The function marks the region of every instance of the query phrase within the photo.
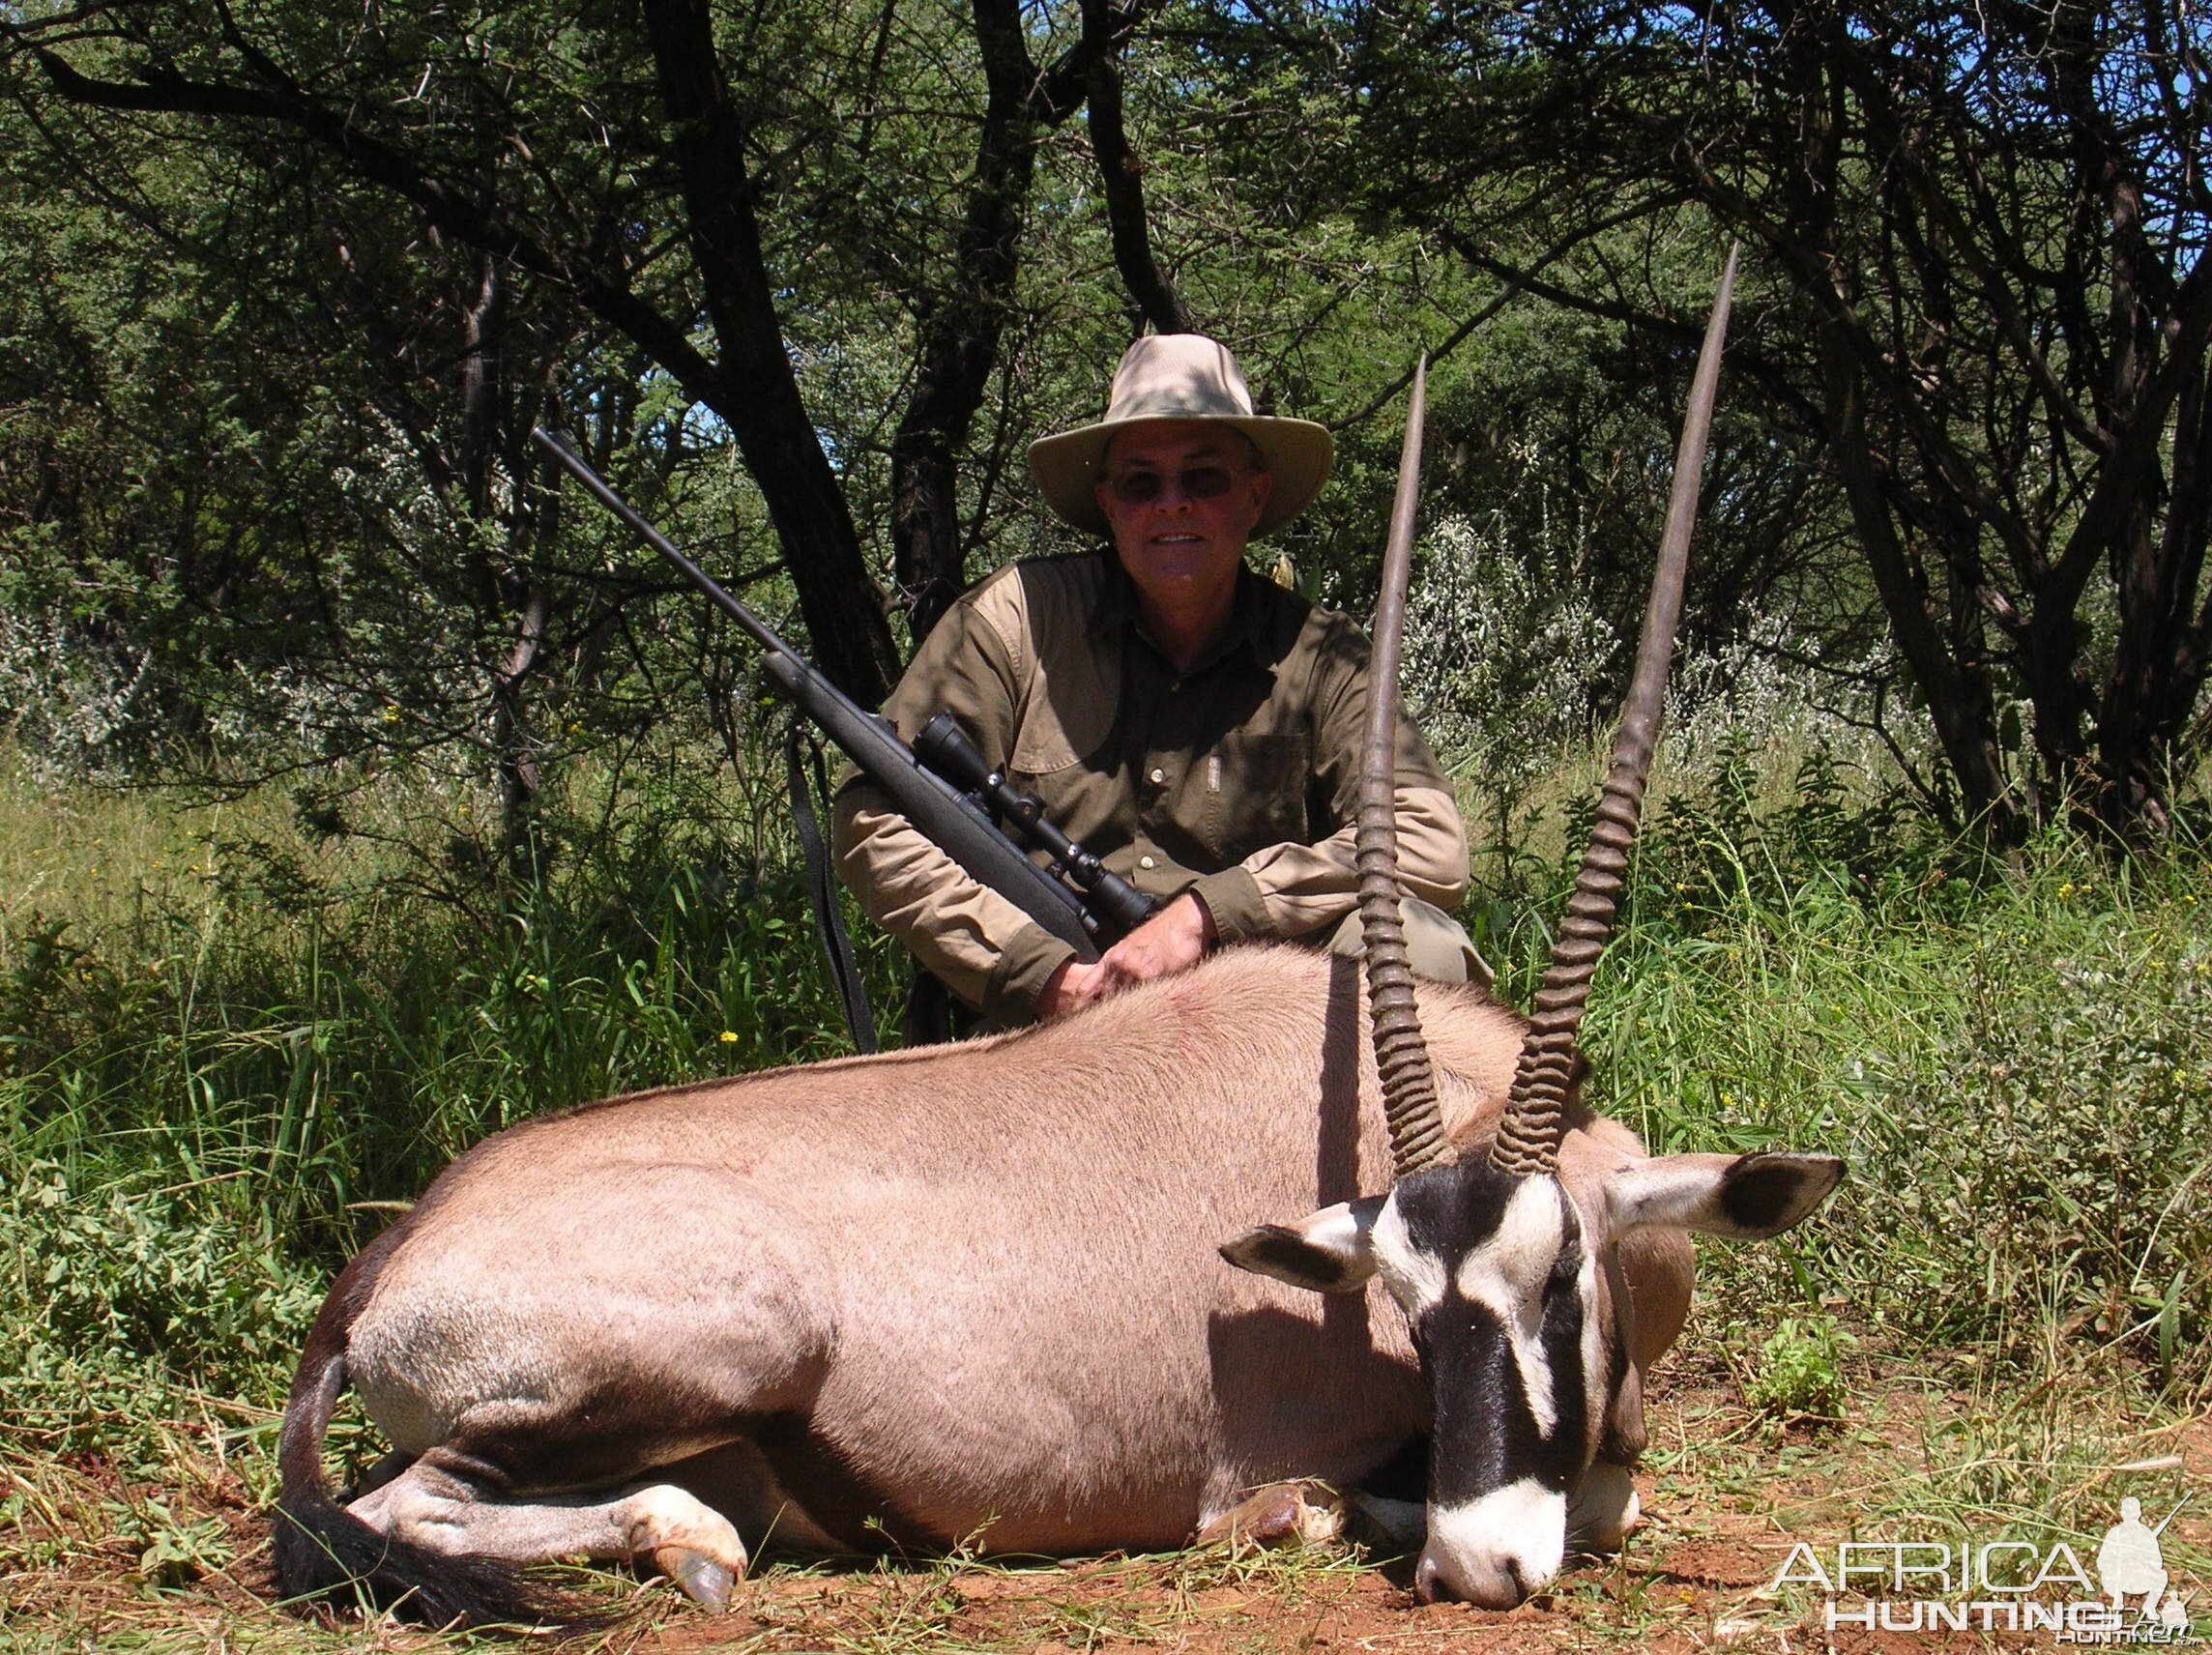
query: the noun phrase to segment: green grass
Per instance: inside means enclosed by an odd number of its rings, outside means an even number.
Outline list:
[[[1742,1316],[1747,1364],[1778,1315],[1829,1319],[1889,1350],[1973,1348],[2018,1371],[2094,1364],[2110,1353],[2180,1407],[2212,1400],[2205,1321],[2212,1258],[2212,853],[2184,838],[2126,861],[2055,831],[2008,860],[1977,857],[1946,843],[1889,798],[1848,783],[1815,752],[1795,759],[1787,787],[1744,753],[1725,755],[1704,787],[1659,799],[1639,841],[1618,933],[1600,969],[1584,1031],[1597,1107],[1634,1124],[1655,1150],[1804,1147],[1845,1154],[1851,1174],[1821,1223],[1766,1247],[1704,1249],[1706,1279]],[[1552,857],[1493,868],[1471,910],[1508,1002],[1526,1003],[1541,972],[1580,831],[1561,836]]]
[[[279,793],[196,809],[150,794],[44,793],[0,764],[0,1172],[12,1193],[0,1228],[0,1648],[192,1647],[371,1648],[385,1633],[294,1630],[247,1611],[262,1536],[252,1514],[272,1494],[275,1404],[333,1269],[457,1151],[509,1121],[612,1091],[842,1051],[800,890],[744,798],[697,777],[566,799],[536,888],[502,887],[466,850],[483,805],[465,792],[387,776],[349,802],[347,836],[322,834]],[[1807,1457],[1850,1496],[1836,1521],[1872,1532],[1928,1517],[2085,1528],[2127,1488],[2155,1501],[2172,1478],[2122,1476],[2212,1401],[2205,1320],[2212,1237],[2212,858],[2188,842],[2123,864],[2056,835],[2004,864],[1963,857],[1866,786],[1847,787],[1815,757],[1781,781],[1742,756],[1655,807],[1586,1030],[1596,1100],[1666,1150],[1791,1146],[1845,1153],[1852,1175],[1822,1220],[1771,1246],[1705,1249],[1687,1360],[1726,1377],[1728,1441],[1654,1445],[1654,1472],[1692,1500],[1758,1499],[1761,1456]],[[1516,1002],[1536,980],[1576,832],[1555,827],[1484,877],[1468,914]],[[937,1646],[960,1615],[922,1577],[867,1647]],[[76,1621],[67,1580],[123,1579],[131,1614]],[[880,940],[868,951],[880,1010],[901,970]],[[1881,1395],[1886,1460],[1854,1443]],[[1081,1617],[1122,1612],[1086,1598],[1057,1637],[1081,1647]],[[1204,1572],[1175,1578],[1186,1593],[1222,1583]]]
[[[2212,1158],[2212,876],[2194,854],[2115,870],[2062,845],[2044,845],[2015,873],[1956,893],[1939,885],[1856,891],[1829,873],[1775,897],[1746,887],[1693,895],[1671,938],[1646,925],[1608,964],[1590,1037],[1604,1105],[1637,1124],[1655,1147],[1734,1149],[1776,1143],[1843,1152],[1853,1169],[1825,1224],[1771,1249],[1746,1250],[1724,1277],[1754,1302],[1787,1302],[1786,1271],[1807,1304],[1838,1303],[1889,1338],[1945,1347],[1987,1342],[2014,1364],[2038,1367],[2121,1350],[2154,1381],[2200,1402],[2208,1393],[2203,1336],[2212,1239],[2204,1200]]]
[[[0,1436],[47,1455],[83,1451],[132,1465],[160,1457],[117,1420],[168,1418],[196,1394],[272,1402],[334,1270],[458,1152],[503,1124],[616,1091],[847,1051],[793,874],[740,864],[722,849],[729,821],[681,813],[678,827],[602,830],[577,844],[539,889],[505,891],[450,876],[453,799],[393,799],[378,835],[321,842],[300,830],[281,796],[202,810],[90,792],[39,798],[17,773],[0,780],[0,1166],[11,1194],[0,1256],[0,1315],[26,1331],[0,1359]],[[879,1004],[888,1002],[897,966],[880,940],[868,947]]]

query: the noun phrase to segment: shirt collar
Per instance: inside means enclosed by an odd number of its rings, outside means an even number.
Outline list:
[[[1220,641],[1193,670],[1202,670],[1241,648],[1248,651],[1256,662],[1273,667],[1267,646],[1267,615],[1258,584],[1261,579],[1247,565],[1239,564],[1231,618]],[[1088,632],[1096,639],[1126,629],[1141,635],[1134,585],[1111,547],[1101,554],[1107,565],[1107,577]]]

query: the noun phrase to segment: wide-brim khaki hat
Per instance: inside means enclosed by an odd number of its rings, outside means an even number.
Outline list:
[[[1058,515],[1078,528],[1104,535],[1109,527],[1092,492],[1111,438],[1142,423],[1171,421],[1215,421],[1238,430],[1253,443],[1272,479],[1270,494],[1252,535],[1256,539],[1295,518],[1310,504],[1328,476],[1333,442],[1326,428],[1313,421],[1254,415],[1247,386],[1230,351],[1216,340],[1193,334],[1142,336],[1128,348],[1114,374],[1107,412],[1100,421],[1033,442],[1028,451],[1029,465],[1046,500]]]

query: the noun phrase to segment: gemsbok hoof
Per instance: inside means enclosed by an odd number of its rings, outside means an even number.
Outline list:
[[[719,1614],[728,1611],[737,1577],[728,1566],[701,1552],[683,1546],[665,1546],[653,1552],[653,1565],[687,1596],[713,1613]]]
[[[1201,1526],[1194,1539],[1201,1546],[1226,1545],[1234,1549],[1329,1544],[1343,1537],[1347,1517],[1344,1499],[1331,1487],[1317,1480],[1299,1480],[1264,1487]]]

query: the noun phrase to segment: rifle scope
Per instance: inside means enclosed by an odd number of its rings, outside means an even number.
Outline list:
[[[949,713],[940,711],[924,723],[914,738],[914,751],[944,778],[980,797],[987,807],[1018,832],[1022,839],[1050,857],[1054,871],[1089,894],[1095,909],[1120,935],[1134,930],[1158,910],[1159,903],[1107,869],[1101,859],[1046,819],[1041,799],[1014,789],[1003,770],[989,767],[970,736]]]

